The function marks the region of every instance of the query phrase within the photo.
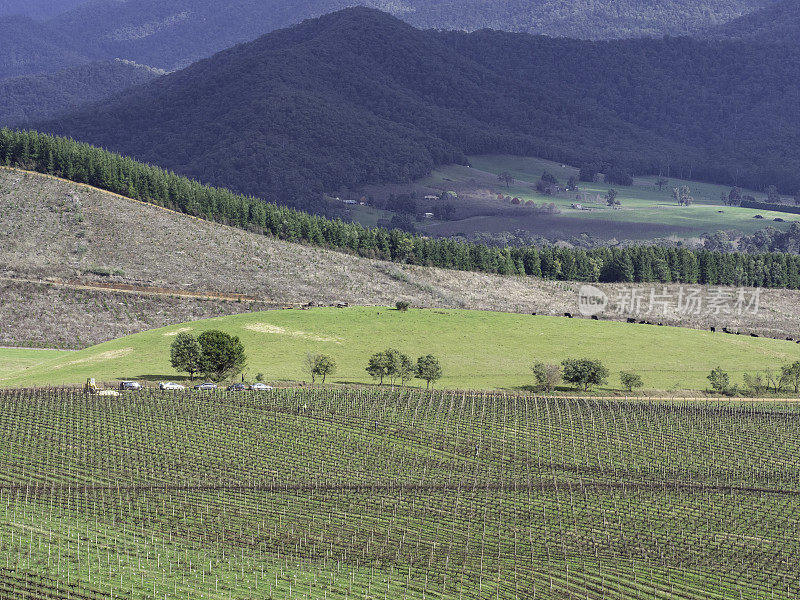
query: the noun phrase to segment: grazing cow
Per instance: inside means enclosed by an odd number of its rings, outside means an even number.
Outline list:
[[[786,340],[789,341],[793,341],[795,340],[791,337],[787,337]]]
[[[629,318],[631,317],[627,318],[627,323],[636,323],[636,319],[634,318]]]
[[[716,332],[716,328],[712,326],[711,328],[710,326],[710,331],[712,332]]]
[[[572,314],[567,312],[568,313],[564,313],[564,316],[568,318],[572,318]]]
[[[599,320],[599,317],[596,315],[592,315],[591,318],[591,320]]]
[[[755,337],[755,338],[759,337],[759,335],[754,333],[751,333],[750,335],[751,337]]]
[[[532,316],[536,316],[537,314],[536,312],[532,312],[531,314]]]

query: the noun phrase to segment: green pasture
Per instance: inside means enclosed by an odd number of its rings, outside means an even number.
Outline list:
[[[45,349],[13,348],[4,348],[0,347],[0,378],[19,373],[28,369],[35,368],[40,365],[58,358],[72,354],[68,351]]]
[[[504,155],[469,156],[471,167],[452,165],[437,169],[429,177],[419,181],[420,185],[445,190],[451,187],[462,190],[464,185],[517,197],[524,201],[531,200],[537,204],[554,202],[562,211],[554,217],[521,220],[519,228],[536,230],[536,223],[540,220],[545,228],[541,233],[563,221],[573,231],[585,228],[588,233],[602,237],[607,230],[616,237],[625,236],[631,239],[676,236],[684,238],[695,237],[720,230],[737,230],[748,234],[767,226],[785,229],[800,216],[787,213],[764,211],[722,205],[720,195],[730,191],[730,187],[668,177],[669,183],[661,190],[654,184],[658,178],[654,176],[635,178],[634,185],[628,187],[598,183],[579,182],[579,190],[588,194],[591,201],[578,201],[573,193],[556,197],[541,195],[533,188],[545,170],[550,172],[565,186],[570,176],[578,176],[578,168],[535,158]],[[672,198],[672,188],[684,185],[690,186],[695,203],[688,207],[677,206]],[[602,202],[592,201],[598,195],[603,197],[611,186],[617,190],[621,208],[611,209]],[[497,175],[504,171],[510,172],[516,181],[509,187],[497,180]],[[751,190],[743,190],[743,194],[766,200],[765,194]],[[575,201],[592,210],[575,210],[570,207]],[[443,233],[434,224],[428,227],[432,233]],[[480,225],[491,230],[491,222]],[[647,224],[649,228],[641,229],[641,224]],[[759,213],[764,219],[754,218]],[[785,219],[775,223],[775,218]]]
[[[533,384],[531,366],[535,361],[558,362],[568,357],[601,359],[612,372],[607,388],[619,389],[618,371],[625,370],[641,373],[647,390],[707,389],[707,374],[717,365],[731,373],[732,383],[741,383],[743,373],[780,365],[800,359],[800,346],[781,340],[729,335],[698,330],[580,319],[460,310],[412,310],[405,312],[373,306],[343,309],[281,310],[222,317],[167,327],[121,338],[80,351],[67,353],[15,371],[6,368],[0,378],[0,387],[76,384],[91,376],[103,382],[124,379],[164,380],[181,378],[169,365],[169,347],[178,332],[185,331],[197,334],[209,329],[219,329],[240,337],[249,356],[245,376],[251,380],[260,372],[271,382],[310,380],[304,368],[306,353],[325,353],[335,358],[339,370],[329,383],[372,383],[365,369],[370,355],[391,346],[415,358],[430,352],[440,358],[445,375],[436,387],[466,389],[522,389]],[[6,350],[0,350],[0,361],[4,360]]]

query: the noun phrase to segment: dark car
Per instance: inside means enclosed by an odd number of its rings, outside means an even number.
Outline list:
[[[215,390],[217,389],[217,385],[213,383],[209,382],[199,384],[195,386],[194,387],[195,390]]]
[[[227,391],[243,391],[249,389],[246,387],[248,386],[243,383],[236,383],[227,387]]]
[[[138,391],[142,389],[142,385],[138,382],[134,381],[121,381],[119,387],[120,391]]]

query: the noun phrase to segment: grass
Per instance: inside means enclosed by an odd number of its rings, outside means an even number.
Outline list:
[[[707,389],[707,374],[718,364],[730,373],[734,383],[742,383],[742,374],[800,359],[800,346],[791,342],[686,329],[566,318],[461,310],[411,310],[405,313],[386,308],[355,308],[344,309],[320,308],[307,311],[289,310],[242,314],[172,326],[124,337],[49,361],[19,373],[6,373],[0,380],[0,386],[21,386],[82,383],[88,376],[103,381],[131,378],[157,380],[177,378],[169,365],[169,346],[177,332],[220,329],[241,337],[249,357],[247,377],[263,372],[270,381],[307,380],[303,362],[308,351],[329,354],[339,363],[333,382],[371,383],[365,369],[370,354],[393,346],[414,358],[430,352],[441,359],[445,376],[437,385],[448,388],[473,389],[517,389],[532,385],[531,364],[536,361],[557,362],[569,357],[600,358],[612,372],[609,388],[619,388],[618,372],[624,369],[642,374],[646,389]]]
[[[375,390],[285,390],[262,393],[161,393],[150,391],[113,398],[92,397],[76,391],[0,391],[0,596],[14,598],[168,600],[331,599],[540,599],[787,600],[800,594],[800,549],[797,409],[787,405],[723,406],[713,403],[609,402],[586,399],[549,399],[503,394]]]
[[[504,155],[469,156],[471,167],[453,165],[439,168],[428,177],[417,182],[424,189],[457,191],[463,202],[472,202],[472,195],[481,190],[513,196],[539,204],[552,202],[562,210],[560,215],[509,218],[490,216],[446,223],[419,224],[423,230],[436,234],[523,229],[546,236],[559,235],[569,236],[584,232],[598,237],[628,239],[651,239],[657,237],[693,238],[721,230],[736,230],[748,234],[767,226],[785,229],[798,220],[797,215],[721,205],[720,194],[730,192],[730,187],[674,178],[660,191],[655,184],[657,177],[637,177],[631,187],[581,182],[578,188],[592,196],[604,196],[611,186],[618,191],[622,208],[614,211],[603,202],[584,202],[592,211],[571,210],[571,205],[577,201],[572,193],[557,197],[544,196],[532,188],[545,170],[551,172],[563,186],[571,175],[578,176],[577,168],[535,158]],[[689,207],[678,207],[672,199],[672,188],[688,184],[696,203]],[[511,173],[516,181],[509,187],[497,180],[497,175],[504,171]],[[746,189],[743,193],[765,201],[765,194]],[[508,204],[494,200],[496,208],[508,208]],[[481,202],[487,210],[492,207],[483,197]],[[773,222],[779,217],[786,222]],[[764,219],[754,219],[759,213]]]
[[[66,351],[47,349],[7,348],[0,347],[0,378],[8,376],[12,374],[18,374],[29,369],[34,369],[44,363],[48,363],[61,357],[69,356],[70,352]]]

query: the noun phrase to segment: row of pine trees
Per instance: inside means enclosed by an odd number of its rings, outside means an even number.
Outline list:
[[[72,140],[33,132],[0,129],[0,160],[2,164],[53,175],[199,217],[259,232],[285,240],[310,244],[372,258],[459,270],[540,277],[549,279],[577,281],[679,283],[800,289],[800,256],[776,253],[753,255],[653,246],[591,249],[517,247],[503,248],[448,239],[419,237],[399,230],[373,229],[309,214],[222,189],[210,187],[156,167]]]

